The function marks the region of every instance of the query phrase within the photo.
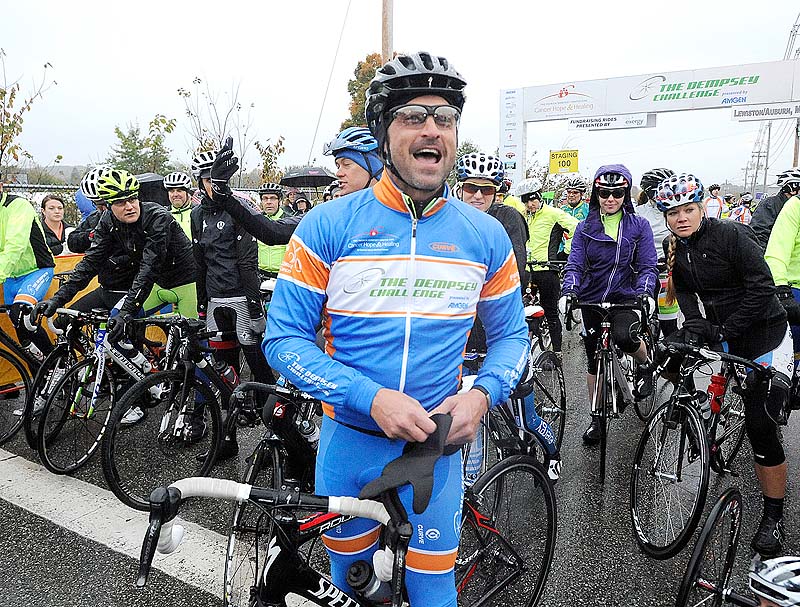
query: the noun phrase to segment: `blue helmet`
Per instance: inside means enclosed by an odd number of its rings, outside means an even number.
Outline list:
[[[378,145],[377,141],[366,127],[348,127],[339,133],[334,140],[324,145],[323,150],[323,155],[332,155],[336,157],[340,151],[349,150],[365,153],[373,151],[377,149]]]
[[[702,182],[692,174],[683,174],[673,176],[661,182],[656,191],[655,200],[657,208],[661,211],[665,213],[671,209],[691,203],[702,203],[704,199],[704,188]]]

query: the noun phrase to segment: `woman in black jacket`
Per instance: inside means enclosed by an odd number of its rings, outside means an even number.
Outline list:
[[[667,293],[668,302],[676,299],[686,319],[681,330],[668,338],[689,343],[713,345],[725,342],[730,353],[774,367],[778,372],[769,385],[756,379],[751,371],[747,378],[750,389],[745,393],[745,427],[754,452],[756,474],[760,482],[764,504],[762,521],[750,545],[763,556],[773,556],[780,551],[783,535],[783,506],[787,474],[785,454],[777,431],[788,395],[793,364],[793,347],[785,312],[777,298],[771,274],[752,230],[744,224],[705,218],[703,206],[703,186],[699,179],[690,174],[672,176],[659,185],[656,201],[672,233],[667,260],[669,278]],[[705,316],[701,312],[698,299],[702,302]]]

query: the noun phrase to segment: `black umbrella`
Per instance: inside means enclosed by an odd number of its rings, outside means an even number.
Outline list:
[[[140,200],[159,203],[164,206],[169,206],[169,200],[167,192],[163,187],[163,177],[157,173],[149,172],[144,174],[134,175],[140,184],[139,196]]]
[[[281,180],[279,184],[291,187],[323,187],[328,185],[337,178],[328,169],[321,167],[306,166],[286,173]]]

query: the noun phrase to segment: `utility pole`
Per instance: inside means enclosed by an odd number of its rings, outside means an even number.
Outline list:
[[[382,5],[382,62],[385,64],[392,59],[393,51],[393,0],[383,0]]]
[[[794,148],[793,167],[797,167],[800,159],[800,118],[798,118],[796,122],[796,130],[795,135]]]
[[[761,159],[764,157],[765,153],[760,151],[752,155],[756,158],[756,162],[751,185],[749,191],[754,194],[758,179],[759,173],[761,166]]]
[[[767,178],[769,163],[769,154],[771,134],[771,127],[772,121],[769,121],[767,128],[767,140],[765,156],[764,174],[763,187],[763,193],[766,198],[767,192]],[[755,192],[752,193],[755,195]]]
[[[748,173],[751,165],[751,161],[750,163],[749,160],[744,168],[744,190],[747,190]]]

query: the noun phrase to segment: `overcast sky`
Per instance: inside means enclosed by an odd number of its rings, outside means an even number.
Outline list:
[[[321,156],[322,143],[333,138],[348,112],[347,83],[357,62],[381,47],[381,0],[352,0],[315,145],[311,146],[348,0],[294,0],[290,2],[142,1],[133,3],[40,1],[13,2],[13,10],[5,10],[2,40],[9,79],[22,76],[23,91],[40,75],[43,62],[53,63],[52,77],[58,82],[27,116],[21,142],[39,164],[47,165],[59,153],[67,166],[103,160],[115,142],[114,126],[136,121],[144,128],[156,112],[179,119],[179,127],[167,142],[177,158],[188,162],[190,138],[185,128],[183,103],[176,91],[199,76],[221,92],[240,82],[240,101],[254,104],[255,129],[261,141],[283,135],[287,144],[281,165],[304,164],[309,156],[332,169],[332,159]],[[568,0],[548,1],[394,0],[394,50],[425,50],[446,56],[468,81],[468,98],[459,133],[491,153],[498,147],[499,93],[501,89],[627,75],[781,60],[800,6],[796,0],[770,0],[760,4],[727,0],[675,0],[663,3]],[[581,173],[591,174],[600,163],[624,162],[636,176],[655,165],[694,172],[705,181],[741,181],[760,124],[732,122],[730,109],[660,114],[657,128],[600,133],[569,132],[565,121],[528,125],[528,154],[541,158],[563,146],[580,149]],[[792,164],[789,121],[773,122],[770,177]]]

